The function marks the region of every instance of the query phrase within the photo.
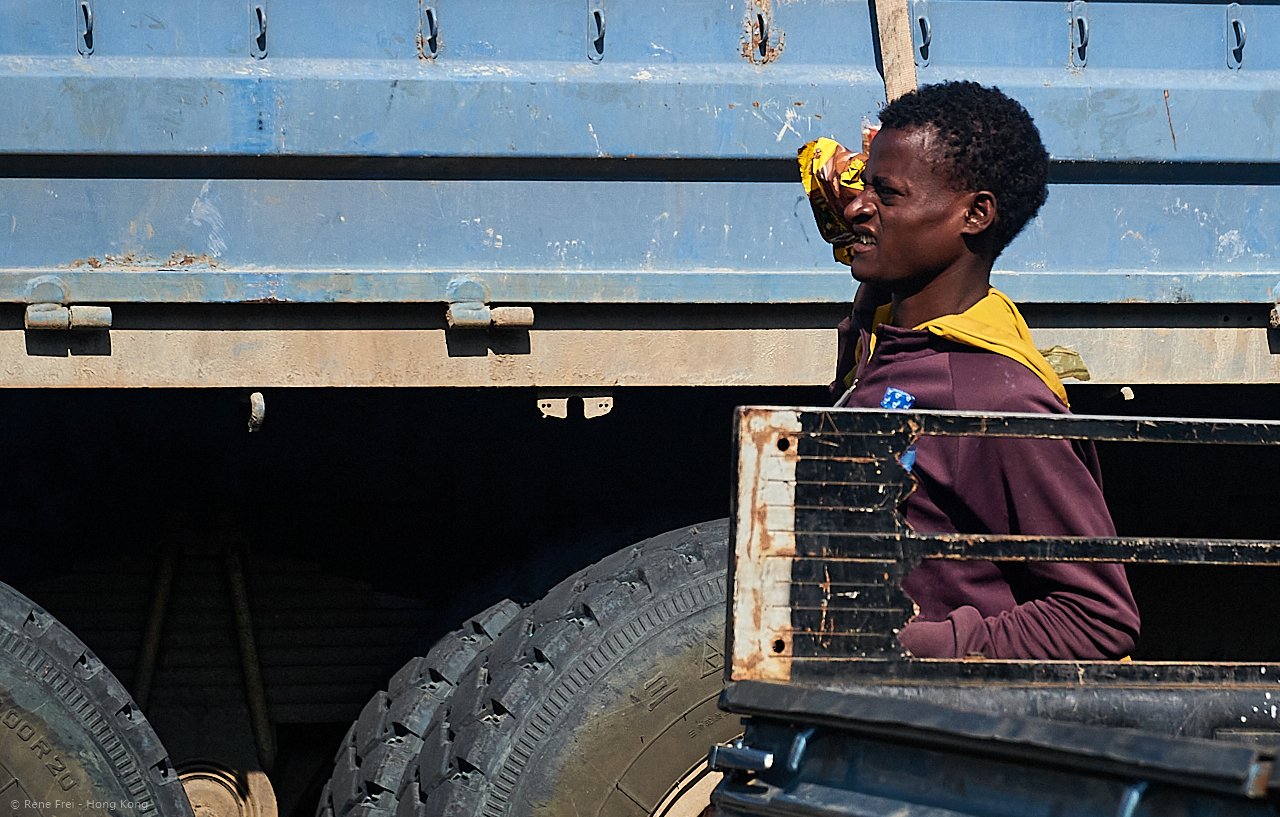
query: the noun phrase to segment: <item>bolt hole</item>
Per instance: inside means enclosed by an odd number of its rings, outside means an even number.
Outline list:
[[[776,639],[772,645],[772,649],[775,654],[781,654],[785,649],[785,642],[781,639]]]
[[[790,447],[790,440],[784,437],[777,440],[777,448],[781,451],[786,452]]]

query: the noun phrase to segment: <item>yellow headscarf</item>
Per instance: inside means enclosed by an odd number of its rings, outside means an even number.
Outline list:
[[[852,237],[840,214],[844,208],[865,186],[861,176],[866,164],[866,153],[854,153],[832,139],[820,138],[804,145],[798,153],[801,178],[822,238],[832,244],[835,261],[851,266],[852,257],[847,245]],[[868,136],[864,134],[864,144],[870,141]]]

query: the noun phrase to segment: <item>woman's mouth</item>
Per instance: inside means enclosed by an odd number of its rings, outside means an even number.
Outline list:
[[[849,245],[855,252],[864,252],[876,246],[877,242],[873,235],[866,233],[854,233],[851,237]]]

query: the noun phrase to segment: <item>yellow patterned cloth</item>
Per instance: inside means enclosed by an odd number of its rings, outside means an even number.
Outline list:
[[[867,160],[865,153],[854,153],[830,138],[820,138],[804,145],[798,153],[801,178],[822,238],[832,244],[835,261],[851,266],[851,253],[847,246],[852,239],[848,226],[842,219],[843,210],[865,186],[861,176]],[[870,138],[864,133],[864,146]]]

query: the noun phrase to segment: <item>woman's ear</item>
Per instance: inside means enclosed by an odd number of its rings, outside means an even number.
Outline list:
[[[972,194],[964,215],[964,223],[962,229],[962,234],[975,236],[984,232],[994,224],[998,216],[998,208],[997,201],[993,194],[988,191],[980,191]]]

